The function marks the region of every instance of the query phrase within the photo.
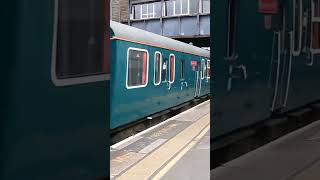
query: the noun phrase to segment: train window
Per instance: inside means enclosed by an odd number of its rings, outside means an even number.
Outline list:
[[[180,79],[183,80],[184,80],[184,60],[179,61],[181,62],[180,65]]]
[[[294,7],[293,16],[293,39],[293,55],[295,56],[299,56],[301,50],[302,36],[303,24],[302,26],[303,17],[302,0],[294,0],[294,4],[293,9]]]
[[[234,0],[229,0],[228,14],[228,18],[227,35],[227,54],[226,52],[227,58],[229,58],[234,57],[236,53],[236,44],[237,36],[236,38],[237,30],[237,16],[238,18],[237,11],[237,7],[238,7],[236,3],[238,1]]]
[[[162,60],[162,56],[160,52],[155,52],[154,61],[154,83],[155,85],[159,85],[161,80],[161,75],[162,71],[161,70]]]
[[[201,73],[200,71],[201,75],[201,79],[204,79],[205,78],[206,70],[205,60],[203,58],[201,61]]]
[[[311,42],[310,40],[311,45],[311,49],[312,53],[317,54],[319,54],[320,52],[320,0],[312,0],[312,15],[311,22],[312,20],[311,29]]]
[[[56,85],[66,85],[83,83],[88,82],[106,80],[109,72],[107,64],[107,59],[103,57],[104,55],[104,47],[105,39],[104,35],[106,27],[104,1],[78,0],[65,0],[57,2],[56,20],[55,18],[56,25],[55,30],[53,52],[53,75],[53,80]],[[69,83],[65,83],[67,79]]]
[[[143,49],[131,48],[128,49],[127,66],[127,70],[126,85],[128,89],[143,87],[147,86],[148,78],[148,63],[149,65],[148,51]]]
[[[210,60],[207,60],[207,77],[209,80],[211,75],[210,72],[211,74],[210,69]]]
[[[168,60],[166,57],[163,61],[162,66],[161,80],[162,79],[161,81],[163,82],[167,82],[167,78],[168,64]]]
[[[170,61],[169,70],[170,68],[169,73],[169,83],[173,83],[175,79],[175,56],[172,54],[170,54],[170,58],[169,59]]]

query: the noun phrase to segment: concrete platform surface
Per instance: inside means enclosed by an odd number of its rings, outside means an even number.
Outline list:
[[[180,179],[187,180],[210,179],[210,101],[206,101],[157,125],[124,140],[110,147],[110,159],[111,157],[110,167],[111,179],[125,179],[132,180],[155,179]]]
[[[211,179],[214,180],[320,180],[320,120],[293,132],[270,143],[254,151],[248,153],[215,169],[211,171]]]

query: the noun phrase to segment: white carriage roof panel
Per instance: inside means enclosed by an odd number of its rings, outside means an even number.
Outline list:
[[[115,37],[117,38],[124,39],[130,41],[144,43],[149,44],[155,46],[162,47],[173,50],[187,53],[197,55],[203,57],[210,58],[210,51],[185,43],[166,37],[159,35],[146,31],[130,26],[112,21],[110,21],[110,25]]]

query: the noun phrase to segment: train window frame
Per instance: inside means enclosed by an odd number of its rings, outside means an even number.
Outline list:
[[[303,31],[303,4],[302,0],[294,0],[293,3],[293,28],[292,35],[293,40],[291,41],[292,45],[292,52],[293,56],[299,56],[301,52],[302,43]],[[298,39],[296,39],[296,32],[298,35]],[[297,19],[299,22],[298,26],[297,24]],[[297,14],[297,8],[299,12]],[[297,45],[297,49],[296,47]]]
[[[180,79],[181,81],[185,80],[185,63],[183,59],[181,59],[180,62]]]
[[[162,65],[163,67],[162,60],[162,56],[161,52],[157,51],[154,53],[154,85],[157,86],[161,84],[162,78]],[[155,73],[156,65],[156,55],[159,54],[160,56],[160,62],[159,77],[159,81],[160,82],[156,83],[156,78],[155,80],[156,76],[156,71]]]
[[[169,67],[169,71],[167,72],[169,72],[169,76],[168,81],[170,84],[173,84],[175,80],[175,61],[176,63],[175,59],[175,55],[174,54],[170,54],[169,57],[169,64],[168,62]],[[173,65],[174,65],[173,69],[173,73],[171,74],[171,68],[172,68],[171,65],[171,57],[173,57],[173,61],[174,61]],[[171,75],[172,75],[173,75],[173,79],[172,77],[173,80],[171,82]]]
[[[318,2],[318,4],[320,3],[319,0],[317,0],[317,4],[315,1],[316,0],[312,0],[311,3],[311,20],[310,37],[310,52],[313,54],[320,54],[320,42],[315,42],[315,39],[318,39],[314,37],[314,27],[316,23],[319,28],[320,22],[320,12],[316,12],[317,9],[320,9],[319,7],[320,5],[317,5]],[[315,44],[313,43],[317,43],[318,47],[314,47]]]
[[[201,59],[200,73],[200,76],[201,80],[205,79],[205,74],[204,69],[206,65],[205,63],[205,59]]]
[[[238,34],[237,35],[238,29],[238,16],[237,1],[235,0],[228,0],[228,6],[227,25],[227,38],[226,47],[227,45],[226,52],[226,56],[225,58],[227,59],[236,57],[237,46],[237,42]]]
[[[126,68],[126,88],[128,89],[132,89],[143,88],[147,86],[148,85],[149,69],[149,53],[147,49],[136,48],[134,47],[130,47],[127,49],[127,53]],[[141,85],[132,86],[128,86],[128,71],[129,65],[128,67],[129,63],[129,54],[130,50],[145,52],[147,53],[147,63],[146,68],[147,66],[146,73],[146,83]]]
[[[208,58],[207,63],[207,72],[206,70],[207,75],[207,79],[210,79],[211,72],[210,61]],[[209,71],[208,71],[210,68],[210,74],[208,73]]]
[[[53,30],[51,56],[51,73],[50,71],[51,76],[51,80],[55,86],[67,86],[85,84],[110,80],[110,74],[109,74],[102,72],[94,74],[85,74],[77,76],[71,76],[63,78],[59,78],[57,74],[57,62],[58,36],[59,15],[59,0],[55,0],[54,3],[54,11],[53,26]]]

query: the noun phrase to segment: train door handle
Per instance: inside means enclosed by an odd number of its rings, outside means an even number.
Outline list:
[[[231,91],[232,87],[232,80],[235,79],[240,79],[247,80],[248,76],[246,68],[246,66],[242,64],[237,66],[233,65],[229,65],[229,74],[227,90],[230,91]],[[236,73],[238,73],[238,71],[235,72],[235,68],[236,69],[240,70],[241,75],[240,76]]]
[[[237,66],[231,65],[229,67],[229,72],[230,78],[237,79],[241,79],[246,80],[248,76],[247,73],[246,66],[242,64]],[[234,71],[236,70],[241,70],[239,71]],[[239,74],[240,72],[240,76]]]
[[[181,82],[181,92],[183,89],[184,84],[186,88],[188,86],[187,82]]]
[[[234,53],[230,56],[225,57],[223,58],[227,61],[233,61],[237,60],[239,56],[238,53]]]

